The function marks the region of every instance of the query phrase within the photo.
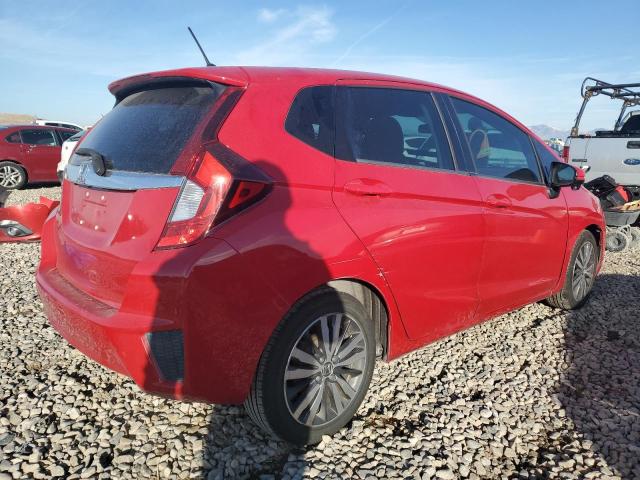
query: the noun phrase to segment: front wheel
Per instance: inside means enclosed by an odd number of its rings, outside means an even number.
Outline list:
[[[245,407],[250,417],[265,430],[293,444],[301,445],[317,443],[323,435],[332,435],[349,422],[364,398],[374,369],[376,345],[372,320],[363,307],[354,297],[328,288],[311,294],[289,313],[273,334],[260,360],[255,378],[249,396],[245,402]]]
[[[547,299],[547,303],[553,307],[571,310],[581,307],[587,299],[594,284],[599,254],[598,245],[593,235],[588,231],[584,231],[578,238],[571,255],[568,266],[563,287],[561,291]]]

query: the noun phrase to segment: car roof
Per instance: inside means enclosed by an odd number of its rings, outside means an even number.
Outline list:
[[[212,81],[240,87],[245,87],[253,83],[282,83],[288,81],[295,84],[299,84],[301,88],[307,85],[333,84],[340,80],[365,80],[380,82],[396,82],[406,84],[412,84],[434,89],[447,94],[451,94],[489,108],[510,120],[539,141],[543,141],[527,127],[507,113],[492,104],[465,92],[435,83],[406,77],[367,72],[332,69],[293,67],[232,66],[212,66],[210,67],[193,67],[153,72],[128,77],[112,82],[108,87],[110,92],[117,97],[136,85],[161,80],[165,78],[185,77]]]
[[[77,124],[69,121],[59,120],[39,119],[35,120],[38,122],[51,123],[55,123],[62,124],[71,125],[79,127],[81,126]]]
[[[109,84],[109,90],[114,94],[126,84],[142,82],[146,79],[165,77],[187,77],[204,79],[239,86],[246,86],[250,83],[265,83],[275,81],[281,82],[285,80],[310,84],[319,83],[334,83],[341,79],[361,79],[381,81],[410,83],[422,85],[464,94],[460,91],[434,83],[405,77],[376,73],[334,69],[291,67],[230,66],[216,66],[212,67],[193,67],[153,72],[124,78]]]
[[[7,125],[0,125],[0,130],[6,133],[12,132],[16,130],[26,129],[26,128],[30,129],[39,130],[41,129],[46,130],[50,130],[52,129],[65,131],[70,132],[76,132],[76,130],[64,127],[50,126],[41,125],[33,124],[11,124]]]
[[[5,125],[0,125],[0,128],[7,129],[22,128],[45,129],[59,129],[63,130],[76,131],[70,128],[64,127],[46,125],[30,124],[7,124]]]
[[[406,84],[412,84],[434,89],[446,94],[457,96],[464,100],[469,101],[492,110],[512,122],[533,138],[544,145],[543,140],[534,132],[525,125],[498,107],[480,98],[460,90],[434,83],[412,78],[378,73],[333,69],[296,67],[233,66],[210,66],[208,67],[192,67],[152,72],[128,77],[112,82],[108,87],[109,91],[116,97],[138,84],[157,81],[166,78],[185,77],[212,81],[234,86],[245,87],[252,83],[281,83],[287,81],[299,84],[300,87],[325,84],[333,84],[340,80],[367,80],[381,82],[396,82]],[[545,144],[546,149],[552,150]]]

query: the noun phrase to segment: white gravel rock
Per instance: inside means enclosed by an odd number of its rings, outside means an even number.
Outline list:
[[[251,423],[241,407],[178,403],[142,393],[132,382],[87,359],[61,339],[47,323],[35,290],[34,273],[39,257],[39,244],[0,244],[0,478],[201,478],[206,479],[395,478],[640,478],[640,250],[609,254],[590,301],[582,310],[568,314],[537,303],[441,341],[390,364],[377,365],[370,391],[350,427],[314,446],[299,450],[269,437]],[[12,204],[36,201],[41,194],[58,199],[59,187],[16,192],[9,198]]]

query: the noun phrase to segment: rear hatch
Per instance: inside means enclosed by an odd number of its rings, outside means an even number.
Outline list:
[[[121,303],[129,277],[137,263],[147,257],[158,245],[170,217],[175,214],[177,199],[188,183],[187,175],[202,154],[203,143],[212,139],[223,117],[217,111],[234,88],[211,82],[189,79],[173,79],[128,89],[126,96],[84,137],[70,159],[63,186],[60,221],[57,230],[57,270],[68,282],[93,297],[115,307]]]

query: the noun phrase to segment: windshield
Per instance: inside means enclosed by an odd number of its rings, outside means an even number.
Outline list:
[[[224,90],[224,86],[216,84],[210,86],[181,86],[152,89],[131,94],[120,102],[88,133],[82,144],[83,148],[93,149],[101,154],[114,170],[168,174],[196,127]]]

